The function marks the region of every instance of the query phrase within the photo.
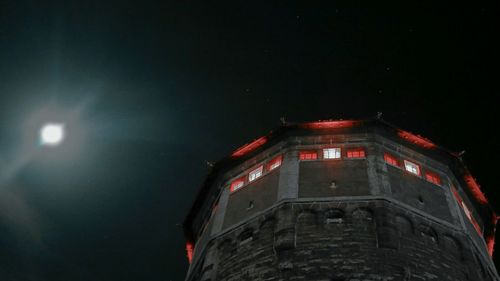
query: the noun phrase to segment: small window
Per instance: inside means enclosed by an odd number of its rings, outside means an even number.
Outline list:
[[[469,219],[473,218],[472,217],[471,213],[469,209],[462,200],[461,203],[461,205],[464,211],[464,212]]]
[[[441,180],[440,176],[435,173],[430,172],[426,171],[425,176],[426,180],[437,185],[441,185]]]
[[[299,159],[302,160],[315,160],[319,157],[318,156],[316,151],[300,151],[299,155]]]
[[[451,190],[456,200],[461,204],[462,200],[456,189],[454,185],[451,185]]]
[[[386,163],[391,165],[393,166],[400,167],[398,159],[394,156],[390,154],[386,153],[384,153],[384,159]]]
[[[472,224],[476,230],[479,234],[479,235],[483,235],[482,232],[481,228],[477,222],[472,215],[471,211],[470,210],[462,199],[455,187],[452,184],[451,189],[451,190],[455,198],[459,204],[462,208],[466,216]]]
[[[420,167],[419,165],[414,163],[407,160],[404,160],[405,170],[415,175],[420,176],[421,174]]]
[[[339,148],[325,148],[327,149],[323,149],[323,158],[326,159],[340,159],[341,157],[341,149]]]
[[[365,158],[366,156],[365,149],[363,148],[355,148],[351,149],[348,149],[347,152],[347,158]]]
[[[259,167],[253,170],[249,173],[248,178],[249,182],[251,182],[261,177],[263,172],[263,166],[259,166]]]
[[[483,232],[480,225],[479,224],[475,219],[474,217],[470,216],[470,218],[469,218],[472,224],[480,236],[484,235],[483,234]]]
[[[237,179],[232,182],[230,186],[230,191],[233,192],[237,191],[238,190],[243,187],[243,186],[245,182],[244,177]]]
[[[464,211],[464,212],[469,220],[472,224],[480,236],[481,234],[482,236],[482,231],[480,226],[473,216],[470,210],[467,206],[463,201],[461,201],[461,205]]]
[[[277,168],[281,166],[282,161],[282,157],[281,155],[277,157],[268,162],[267,166],[267,170],[270,171],[275,170]]]

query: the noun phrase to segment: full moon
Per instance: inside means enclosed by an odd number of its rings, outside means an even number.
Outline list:
[[[48,123],[50,124],[45,124],[40,130],[40,141],[41,145],[50,146],[56,146],[62,142],[64,138],[64,128],[63,124],[62,124]]]

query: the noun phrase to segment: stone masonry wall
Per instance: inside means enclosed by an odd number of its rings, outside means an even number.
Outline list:
[[[285,203],[212,241],[208,246],[205,259],[197,268],[190,280],[218,280],[225,281],[248,280],[262,280],[373,281],[439,281],[487,281],[494,280],[491,272],[481,264],[477,254],[463,233],[436,223],[384,200],[359,202]]]

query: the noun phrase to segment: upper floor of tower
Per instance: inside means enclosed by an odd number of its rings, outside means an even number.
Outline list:
[[[199,192],[184,224],[185,233],[190,244],[202,247],[203,241],[237,226],[280,203],[288,201],[365,200],[377,199],[390,201],[438,223],[467,233],[478,248],[491,254],[493,247],[496,216],[487,199],[459,156],[425,138],[397,128],[379,119],[365,120],[343,120],[288,124],[237,149],[230,155],[215,164]]]

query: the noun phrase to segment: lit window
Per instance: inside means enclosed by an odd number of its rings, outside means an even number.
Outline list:
[[[352,149],[348,149],[347,152],[347,158],[365,158],[366,156],[365,149],[363,148],[356,148]]]
[[[300,151],[299,155],[299,159],[302,160],[316,160],[318,156],[316,151]]]
[[[474,227],[478,233],[478,234],[482,236],[483,234],[483,232],[480,225],[479,224],[474,218],[474,217],[470,216],[472,217],[469,218]]]
[[[400,167],[398,159],[394,156],[390,154],[386,153],[384,153],[384,158],[385,162],[393,166]]]
[[[243,177],[238,179],[237,179],[232,182],[230,186],[230,191],[233,192],[238,190],[244,186],[245,181]]]
[[[257,179],[262,176],[263,170],[263,166],[259,166],[259,167],[250,172],[248,176],[249,182],[251,182]]]
[[[470,210],[462,199],[458,192],[454,186],[451,186],[451,190],[455,198],[459,204],[462,208],[466,216],[472,224],[476,230],[480,235],[482,235],[482,231],[481,228],[477,222],[472,215],[471,211]]]
[[[412,162],[405,160],[404,159],[405,170],[409,172],[418,176],[422,175],[421,174],[419,165],[416,164]]]
[[[425,174],[426,180],[437,185],[441,185],[441,178],[437,174],[430,172],[427,171]]]
[[[339,148],[325,148],[327,149],[323,149],[323,158],[326,159],[337,159],[341,158],[341,149]]]
[[[482,231],[481,228],[478,223],[472,215],[471,211],[469,209],[462,200],[461,203],[461,205],[467,217],[470,221],[476,230],[480,235],[482,235]]]
[[[452,184],[451,189],[453,194],[456,200],[461,204],[462,200],[455,187]]]
[[[470,219],[472,218],[471,212],[470,211],[463,201],[461,201],[461,205],[467,217]]]
[[[281,155],[271,160],[267,165],[267,170],[270,171],[271,171],[281,166],[282,161],[282,157]]]

